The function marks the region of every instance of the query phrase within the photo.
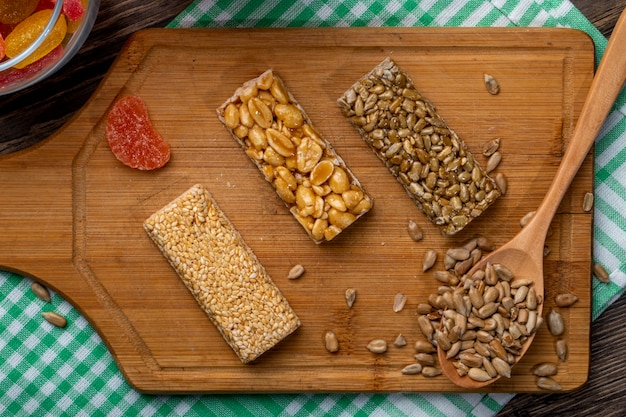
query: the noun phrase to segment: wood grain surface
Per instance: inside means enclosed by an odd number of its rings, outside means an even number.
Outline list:
[[[0,153],[6,153],[25,148],[52,135],[82,107],[95,90],[112,63],[131,34],[138,30],[150,27],[161,27],[168,23],[180,12],[190,4],[192,0],[160,0],[149,2],[138,0],[102,0],[98,18],[94,30],[81,50],[62,72],[34,87],[0,100]],[[622,318],[626,312],[626,301],[623,297],[618,300],[591,325],[591,361],[588,382],[580,389],[570,393],[546,394],[517,394],[499,414],[500,417],[553,416],[557,415],[584,416],[599,414],[605,416],[622,416],[624,412],[623,397],[626,392],[626,378],[621,370],[626,367],[626,355],[623,354],[626,344],[622,335],[626,330],[626,323]],[[609,36],[618,17],[626,5],[626,0],[571,0],[604,36]]]
[[[583,32],[566,29],[432,29],[358,28],[354,29],[204,30],[149,30],[133,36],[88,104],[60,131],[38,145],[1,158],[0,175],[6,203],[0,207],[5,232],[0,238],[3,267],[36,277],[73,303],[99,331],[129,382],[145,392],[460,391],[443,376],[431,379],[401,375],[400,370],[414,359],[412,346],[419,337],[414,308],[437,290],[437,282],[419,269],[424,252],[431,247],[443,252],[478,235],[488,236],[499,246],[516,234],[521,217],[538,206],[553,176],[593,75],[593,44]],[[480,157],[480,150],[490,139],[501,137],[504,160],[498,169],[509,178],[509,191],[489,211],[453,238],[444,237],[420,212],[343,117],[335,101],[355,80],[390,55],[413,77],[418,89],[436,104],[441,115]],[[205,185],[254,251],[301,318],[303,327],[252,366],[242,366],[142,230],[143,220],[197,182]],[[217,119],[214,111],[241,84],[270,68],[276,71],[374,199],[374,209],[329,244],[314,245]],[[564,311],[570,357],[561,367],[560,380],[565,390],[577,389],[586,381],[589,361],[591,213],[582,212],[583,195],[592,189],[592,157],[588,158],[560,207],[547,243],[552,252],[545,258],[547,310],[558,292],[574,292],[581,300],[573,307]],[[143,172],[124,167],[112,155],[104,137],[104,115],[115,99],[127,94],[138,94],[146,102],[155,126],[172,146],[172,161],[162,170]],[[489,387],[494,392],[538,392],[529,369],[535,363],[555,359],[554,339],[544,327],[512,378]],[[402,332],[410,345],[376,357],[364,348],[371,339],[384,338],[391,342]],[[340,353],[331,355],[323,349],[322,336],[331,329],[340,337]],[[425,240],[416,245],[405,230],[409,219],[415,219],[425,231]],[[489,95],[483,83],[483,73],[494,74],[501,86],[500,95]],[[298,262],[307,268],[306,276],[297,281],[286,280],[289,269]],[[409,297],[402,313],[392,312],[393,298],[399,291]],[[356,306],[348,310],[343,293],[351,287],[358,291]]]

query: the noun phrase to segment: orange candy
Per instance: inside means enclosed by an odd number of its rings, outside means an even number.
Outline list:
[[[11,24],[15,24],[20,22],[32,14],[38,6],[39,0],[0,0],[0,23]]]
[[[42,10],[31,15],[18,24],[12,32],[5,38],[6,48],[6,56],[12,58],[16,56],[33,43],[42,32],[50,19],[52,15],[52,10]],[[19,69],[24,67],[40,59],[61,44],[67,32],[67,24],[64,16],[60,16],[51,32],[39,48],[38,48],[23,61],[14,66]]]
[[[162,167],[169,161],[171,151],[169,145],[157,131],[151,122],[146,104],[139,96],[127,96],[118,100],[109,111],[105,130],[107,140],[115,157],[127,166],[141,170],[152,170]]]

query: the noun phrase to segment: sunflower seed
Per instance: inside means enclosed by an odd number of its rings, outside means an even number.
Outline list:
[[[453,358],[459,353],[463,346],[463,341],[460,340],[452,344],[451,348],[446,353],[446,357],[447,359],[451,359]]]
[[[495,153],[499,148],[501,140],[500,138],[496,138],[486,143],[484,147],[482,152],[484,156],[489,157]]]
[[[430,304],[426,303],[419,303],[417,307],[417,313],[420,314],[430,314],[432,311],[432,307]]]
[[[520,219],[520,227],[525,227],[535,215],[536,211],[531,211],[527,213]]]
[[[555,310],[551,310],[548,316],[547,322],[550,333],[555,336],[561,336],[564,332],[564,323],[563,318],[559,312]]]
[[[345,291],[345,296],[346,302],[349,308],[351,308],[353,305],[355,301],[356,297],[356,291],[354,288],[350,288]]]
[[[298,264],[291,268],[291,269],[288,274],[288,279],[290,280],[294,280],[299,278],[304,274],[305,270],[305,269],[302,265]]]
[[[423,268],[423,272],[425,272],[434,266],[438,256],[437,251],[433,249],[429,249],[424,256],[422,264]]]
[[[454,271],[457,276],[461,276],[468,272],[476,262],[473,257],[471,257],[467,259],[462,261],[457,262],[454,267]]]
[[[411,239],[417,242],[422,240],[423,238],[423,232],[421,228],[415,221],[411,219],[408,223],[408,228],[407,228],[409,236],[411,237]]]
[[[436,352],[436,350],[435,346],[431,343],[427,341],[423,340],[417,340],[415,344],[415,351],[419,353],[432,353]]]
[[[604,283],[609,283],[610,279],[609,275],[605,268],[600,264],[596,262],[593,266],[593,272],[597,279]]]
[[[470,250],[467,249],[462,247],[458,247],[460,248],[453,248],[449,249],[446,251],[446,255],[449,256],[456,261],[462,261],[468,259],[470,256]]]
[[[553,379],[549,377],[541,377],[537,378],[536,384],[539,388],[552,391],[561,391],[562,387],[558,382]]]
[[[446,334],[439,330],[436,330],[434,334],[434,339],[437,343],[438,347],[439,347],[444,350],[450,350],[450,349],[452,345]]]
[[[453,269],[457,261],[451,257],[447,254],[445,254],[443,264],[444,262],[444,268],[447,270]]]
[[[493,267],[497,275],[500,280],[510,282],[514,277],[512,271],[511,271],[505,266],[501,264],[497,263],[496,262],[493,266]]]
[[[534,287],[530,287],[528,291],[528,293],[526,297],[526,307],[531,310],[535,310],[536,309],[538,304],[539,304],[538,295],[537,297],[536,291]]]
[[[559,307],[569,307],[573,305],[577,300],[578,302],[578,298],[576,295],[569,293],[563,293],[555,296],[555,304]]]
[[[468,374],[470,368],[464,364],[458,361],[452,363],[453,365],[456,369],[458,375],[462,377],[467,375],[467,372]]]
[[[373,340],[372,340],[368,343],[367,348],[370,352],[374,353],[379,354],[385,353],[387,350],[387,342],[383,339],[375,339]]]
[[[407,342],[406,339],[403,334],[399,334],[396,338],[394,342],[394,346],[399,347],[401,347],[406,346]]]
[[[498,372],[489,358],[489,356],[483,356],[483,365],[482,367],[491,378],[494,378],[498,376]]]
[[[500,87],[497,81],[492,75],[485,73],[484,76],[484,83],[487,90],[491,95],[497,95],[500,91]]]
[[[46,321],[47,321],[57,327],[63,328],[67,326],[67,321],[64,317],[57,313],[53,312],[43,312],[42,315]]]
[[[583,209],[585,212],[589,212],[592,210],[594,203],[594,194],[591,192],[587,192],[584,197],[583,202]]]
[[[394,298],[393,311],[397,313],[398,312],[402,311],[406,303],[407,299],[407,297],[402,293],[397,293]]]
[[[542,362],[533,366],[531,369],[532,374],[536,376],[551,376],[556,375],[558,370],[558,366],[556,363],[548,362]]]
[[[555,345],[555,349],[557,356],[561,361],[565,361],[567,359],[568,351],[568,347],[567,343],[564,339],[560,339],[556,341]]]
[[[442,371],[439,369],[433,366],[426,366],[422,368],[422,370],[421,374],[426,377],[435,377],[441,375]]]
[[[496,151],[490,156],[488,160],[485,168],[485,172],[488,174],[495,170],[498,166],[502,160],[502,156],[500,152]]]
[[[444,284],[447,284],[451,286],[458,284],[458,278],[454,275],[448,271],[436,271],[433,273],[433,277],[438,281]]]
[[[514,279],[510,284],[510,288],[513,289],[518,289],[522,287],[526,287],[530,286],[533,282],[531,279],[525,278],[517,278],[519,279]]]
[[[470,368],[467,375],[474,381],[483,382],[491,380],[492,378],[484,369],[476,367],[470,367]]]
[[[504,377],[509,378],[511,377],[511,368],[510,364],[506,361],[498,357],[494,357],[491,362],[498,373],[498,374]]]
[[[421,364],[424,366],[430,366],[434,365],[435,361],[434,357],[432,354],[426,353],[418,353],[414,355],[416,362]]]
[[[418,363],[414,363],[416,364],[411,364],[404,367],[401,372],[406,375],[413,375],[420,374],[422,371],[422,365]]]
[[[325,347],[328,352],[333,353],[337,352],[339,349],[339,342],[337,337],[334,332],[330,331],[327,331],[325,335]]]
[[[507,178],[504,173],[497,173],[494,178],[497,185],[502,195],[505,195],[508,187],[508,183]]]
[[[480,236],[476,239],[477,247],[483,251],[485,251],[490,252],[494,250],[496,246],[495,245],[489,238]]]
[[[36,296],[40,299],[47,302],[50,302],[51,298],[50,293],[46,287],[37,282],[33,282],[31,286],[31,289]]]

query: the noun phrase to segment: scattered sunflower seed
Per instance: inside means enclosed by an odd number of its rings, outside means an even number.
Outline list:
[[[610,280],[609,274],[606,270],[601,264],[595,263],[593,266],[593,272],[597,279],[604,283],[608,283]]]
[[[417,340],[415,344],[415,351],[419,353],[432,353],[436,352],[436,350],[435,346],[431,343],[427,341],[423,340]]]
[[[542,362],[535,365],[531,368],[531,372],[536,376],[552,376],[557,374],[558,368],[558,364],[551,362]]]
[[[31,286],[31,289],[36,296],[40,299],[47,302],[50,302],[51,298],[50,293],[46,287],[37,282],[33,282]]]
[[[424,366],[431,366],[435,364],[435,359],[433,355],[434,354],[426,353],[418,353],[414,355],[414,357],[417,363],[419,363]]]
[[[551,250],[549,246],[545,245],[544,248],[543,252],[543,256],[546,257],[551,253]]]
[[[468,259],[470,256],[470,252],[468,249],[461,247],[457,248],[453,248],[446,250],[446,254],[456,261],[462,261]]]
[[[413,375],[420,374],[422,371],[422,365],[417,363],[416,363],[405,366],[402,370],[402,374],[409,375]]]
[[[557,356],[561,361],[565,361],[567,359],[568,351],[568,347],[567,343],[564,339],[560,339],[556,341],[555,345],[555,349]]]
[[[433,366],[426,366],[422,368],[422,372],[421,374],[426,377],[434,377],[439,375],[443,372],[439,369]]]
[[[397,293],[394,298],[393,311],[397,313],[398,312],[402,311],[406,303],[407,299],[407,297],[402,293]]]
[[[345,291],[345,296],[346,302],[349,308],[351,308],[353,305],[355,301],[356,297],[356,291],[354,288],[350,288]]]
[[[64,317],[57,313],[53,312],[43,312],[42,315],[46,321],[47,321],[57,327],[63,328],[67,326],[67,321]]]
[[[482,250],[485,251],[489,252],[495,250],[495,244],[488,238],[480,236],[476,239],[477,247]]]
[[[497,173],[494,178],[498,187],[499,188],[502,195],[505,195],[507,190],[508,184],[508,182],[506,176],[502,173]]]
[[[492,75],[485,73],[484,76],[484,83],[487,90],[491,95],[497,95],[500,91],[500,87],[497,81]]]
[[[564,332],[564,323],[563,318],[559,312],[555,310],[551,310],[548,316],[547,322],[550,333],[555,336],[561,336]]]
[[[415,221],[411,219],[408,223],[408,233],[412,240],[416,241],[417,242],[422,240],[423,238],[423,232],[421,228]]]
[[[288,275],[288,279],[293,280],[300,278],[304,273],[305,269],[302,265],[298,264],[293,267],[290,270]]]
[[[379,354],[385,353],[387,350],[387,342],[383,339],[375,339],[373,340],[372,340],[368,343],[367,348],[370,352],[374,353]]]
[[[333,353],[337,352],[339,349],[339,342],[337,337],[334,332],[330,331],[327,331],[325,335],[325,347],[328,352]]]
[[[417,307],[417,313],[420,314],[430,314],[432,311],[432,307],[430,304],[426,303],[419,303]]]
[[[500,138],[496,138],[486,143],[483,149],[483,155],[487,157],[489,157],[499,149],[500,144],[501,140]]]
[[[588,212],[592,210],[594,203],[594,194],[591,192],[587,192],[584,197],[583,202],[583,211]]]
[[[407,345],[406,339],[403,334],[399,334],[396,338],[394,342],[394,346],[397,347],[402,347]]]
[[[555,296],[555,304],[559,307],[569,307],[573,305],[577,300],[578,302],[578,298],[576,295],[569,293],[563,293]]]
[[[520,220],[520,227],[525,227],[535,215],[536,211],[531,211],[524,215]]]
[[[496,151],[490,156],[488,160],[485,168],[485,172],[488,174],[495,170],[498,166],[502,160],[502,156],[500,152]]]
[[[425,272],[434,266],[438,256],[437,251],[433,249],[430,249],[425,253],[422,264],[423,268],[423,272]]]
[[[549,377],[538,377],[537,380],[536,384],[539,388],[552,391],[561,391],[562,389],[561,385],[556,381],[553,379]]]

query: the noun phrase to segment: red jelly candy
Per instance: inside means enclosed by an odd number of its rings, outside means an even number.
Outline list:
[[[84,6],[81,0],[64,0],[62,8],[63,14],[71,21],[76,21],[80,19],[83,15],[85,10]],[[48,9],[52,9],[56,4],[56,0],[40,0],[37,9],[39,10]]]
[[[63,47],[59,45],[49,53],[37,61],[21,69],[14,69],[0,75],[0,89],[24,80],[30,77],[57,60],[63,56]]]
[[[63,12],[67,18],[71,21],[77,21],[83,16],[84,12],[84,8],[81,0],[64,0],[63,7]]]
[[[149,118],[147,107],[141,98],[137,96],[126,96],[115,103],[109,112],[106,127],[106,136],[110,147],[116,158],[129,167],[145,170],[153,170],[163,166],[170,160],[170,146],[154,128]]]
[[[53,9],[56,3],[56,0],[39,0],[39,3],[36,10],[38,11],[48,9]]]

